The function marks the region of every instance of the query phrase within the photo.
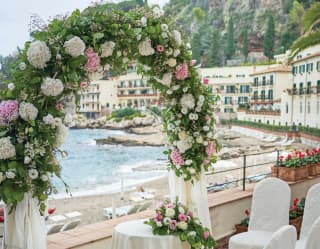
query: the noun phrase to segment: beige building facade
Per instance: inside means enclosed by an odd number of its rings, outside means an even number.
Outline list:
[[[291,85],[282,95],[282,102],[281,123],[291,126],[294,125],[298,126],[299,125],[320,128],[320,44],[315,46],[305,49],[296,56],[291,63],[292,69],[292,81]]]

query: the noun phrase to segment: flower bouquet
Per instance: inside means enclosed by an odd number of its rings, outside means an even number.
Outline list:
[[[172,235],[179,236],[181,241],[185,241],[189,243],[192,249],[196,249],[200,248],[207,249],[212,248],[218,244],[216,242],[210,233],[209,228],[203,227],[199,219],[193,216],[192,212],[188,210],[187,207],[176,200],[174,203],[161,203],[156,209],[156,213],[155,217],[145,222],[152,227],[153,234],[160,235]]]
[[[247,232],[248,230],[249,223],[250,217],[250,212],[247,208],[245,211],[246,217],[239,223],[241,224],[237,224],[235,225],[236,233],[239,234],[237,233]]]

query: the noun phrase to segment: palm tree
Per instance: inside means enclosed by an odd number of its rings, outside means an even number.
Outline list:
[[[303,34],[300,38],[295,41],[291,48],[292,52],[290,56],[291,61],[294,57],[296,55],[301,51],[309,47],[320,43],[320,2],[317,2],[312,4],[310,8],[306,11],[303,17],[302,24],[302,28]]]

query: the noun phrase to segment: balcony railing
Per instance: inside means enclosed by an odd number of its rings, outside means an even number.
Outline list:
[[[312,86],[314,87],[297,88],[288,89],[289,96],[290,95],[305,95],[316,94],[320,94],[320,86]]]
[[[147,94],[117,94],[118,97],[154,97],[152,96],[156,97],[157,95],[157,93],[151,93]]]
[[[274,81],[267,80],[265,81],[261,81],[255,82],[253,83],[253,87],[264,86],[272,85],[271,86],[274,84]]]

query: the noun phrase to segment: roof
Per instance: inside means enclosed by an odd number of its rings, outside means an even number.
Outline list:
[[[277,72],[291,72],[291,66],[286,66],[283,65],[275,67],[270,67],[266,69],[252,73],[251,75],[253,76],[254,75],[259,75],[268,73]]]
[[[293,60],[290,64],[298,63],[299,62],[310,59],[314,57],[320,57],[320,52],[316,53],[303,57],[299,59]]]

